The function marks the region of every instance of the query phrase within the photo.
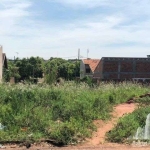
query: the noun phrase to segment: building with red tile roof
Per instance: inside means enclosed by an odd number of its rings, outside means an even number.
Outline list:
[[[84,78],[86,76],[90,76],[88,77],[94,78],[94,77],[97,72],[96,73],[98,65],[100,61],[100,59],[88,59],[90,58],[81,60],[80,67],[80,78]]]
[[[92,72],[94,72],[97,66],[100,61],[100,59],[85,59],[83,60],[84,64],[89,65],[90,68]]]

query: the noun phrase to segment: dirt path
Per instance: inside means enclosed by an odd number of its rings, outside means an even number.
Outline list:
[[[106,140],[105,142],[105,134],[112,129],[117,122],[119,118],[123,116],[125,114],[127,114],[133,112],[135,110],[136,106],[134,103],[129,104],[125,103],[126,104],[121,104],[116,106],[115,108],[114,106],[114,110],[112,114],[113,116],[111,120],[106,122],[99,120],[95,121],[94,124],[98,127],[97,132],[93,133],[93,135],[92,139],[87,139],[87,142],[84,144],[91,146],[97,146],[101,144],[105,144]]]

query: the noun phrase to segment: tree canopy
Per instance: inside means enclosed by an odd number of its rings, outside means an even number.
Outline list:
[[[43,58],[37,57],[31,57],[29,58],[25,58],[21,59],[17,58],[17,59],[12,61],[8,61],[8,66],[9,66],[8,70],[4,70],[5,78],[7,78],[8,81],[11,76],[13,76],[18,81],[24,80],[28,80],[38,78],[42,78],[44,74],[45,81],[48,83],[52,83],[55,82],[58,78],[62,78],[66,80],[73,80],[77,77],[79,77],[80,67],[80,62],[77,60],[67,60],[60,58],[51,58],[48,60],[44,60]]]

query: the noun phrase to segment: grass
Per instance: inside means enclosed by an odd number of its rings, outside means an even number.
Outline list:
[[[145,106],[147,107],[142,107],[136,110],[132,113],[128,115],[127,115],[119,120],[119,121],[114,129],[107,133],[107,137],[108,141],[113,142],[119,143],[130,142],[133,140],[132,138],[135,134],[137,130],[138,127],[144,127],[145,125],[146,118],[147,116],[150,112],[150,106]],[[130,140],[127,139],[130,137]]]
[[[54,141],[57,143],[68,144],[77,143],[83,140],[87,137],[90,137],[92,133],[96,128],[93,124],[93,120],[99,119],[106,120],[110,118],[110,113],[114,105],[125,102],[130,98],[134,96],[138,96],[149,92],[149,88],[138,84],[127,83],[127,82],[117,84],[111,83],[102,83],[98,86],[89,87],[88,85],[84,83],[78,84],[74,82],[66,82],[63,86],[35,85],[26,85],[20,84],[16,85],[2,84],[0,86],[0,123],[7,127],[0,131],[0,142],[21,141],[37,141],[41,139],[49,139]]]
[[[122,142],[120,143],[128,142],[132,142],[134,140],[133,137],[135,134],[139,126],[140,127],[145,127],[147,115],[150,113],[150,97],[148,96],[140,98],[139,98],[134,101],[137,103],[138,103],[138,107],[133,113],[129,114],[122,118],[121,118],[117,124],[114,129],[107,133],[107,137],[108,141],[115,142]]]

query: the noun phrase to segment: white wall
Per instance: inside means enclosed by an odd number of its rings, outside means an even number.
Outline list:
[[[80,79],[84,78],[85,76],[85,66],[83,62],[83,60],[81,60],[80,63]]]
[[[2,75],[3,69],[2,60],[3,58],[2,57],[3,49],[2,51],[2,46],[0,44],[0,82],[2,82]]]

